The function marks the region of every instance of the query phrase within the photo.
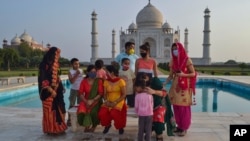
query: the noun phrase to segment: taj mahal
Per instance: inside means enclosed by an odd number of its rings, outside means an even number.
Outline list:
[[[132,22],[128,27],[128,29],[120,30],[120,41],[119,46],[120,52],[123,52],[125,48],[124,46],[127,41],[131,41],[135,43],[135,53],[139,56],[139,46],[146,42],[150,43],[150,55],[159,63],[165,63],[170,61],[171,57],[171,46],[176,40],[180,40],[180,29],[173,29],[168,22],[162,22],[164,21],[162,13],[153,5],[149,1],[147,5],[142,9],[139,12],[136,17],[136,23]],[[91,15],[92,15],[92,26],[91,39],[92,37],[91,46],[91,54],[90,63],[94,64],[97,59],[102,59],[104,62],[104,64],[110,64],[115,58],[116,48],[115,37],[116,33],[115,30],[112,30],[112,47],[111,51],[112,57],[110,58],[101,58],[98,53],[98,49],[99,47],[97,38],[98,34],[97,27],[97,14],[94,10]],[[195,65],[207,65],[211,64],[210,51],[210,26],[209,21],[210,15],[210,11],[207,7],[204,12],[204,19],[203,42],[203,56],[200,58],[191,58]],[[188,30],[187,27],[184,31],[184,41],[183,43],[186,50],[188,53]]]

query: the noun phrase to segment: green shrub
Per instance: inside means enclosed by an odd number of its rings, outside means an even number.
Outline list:
[[[24,76],[24,74],[22,73],[20,73],[19,76]]]
[[[216,73],[213,71],[211,71],[211,75],[214,75]]]
[[[241,72],[240,75],[241,75],[245,76],[249,74],[245,72]]]
[[[231,73],[229,72],[225,72],[224,75],[231,75]]]
[[[32,76],[36,76],[36,74],[34,73],[32,73]]]

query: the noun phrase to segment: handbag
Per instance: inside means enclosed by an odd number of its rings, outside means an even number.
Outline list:
[[[165,117],[166,107],[159,105],[161,106],[157,106],[153,111],[153,122],[158,122],[165,123]]]
[[[85,104],[82,100],[79,104],[78,108],[77,109],[77,114],[83,113],[87,113],[87,109]]]

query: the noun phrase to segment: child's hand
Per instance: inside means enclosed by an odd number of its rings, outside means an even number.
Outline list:
[[[80,74],[80,70],[78,69],[75,74],[78,75]]]
[[[155,90],[154,90],[149,87],[147,87],[143,90],[147,93],[150,94],[155,94],[156,93]]]

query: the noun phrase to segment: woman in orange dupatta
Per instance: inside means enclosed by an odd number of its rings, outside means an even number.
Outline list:
[[[61,50],[56,47],[51,47],[45,55],[39,67],[38,85],[40,97],[41,101],[42,99],[43,115],[42,125],[43,127],[43,132],[49,134],[49,135],[58,134],[64,133],[64,132],[67,128],[66,124],[65,123],[65,112],[66,114],[64,99],[64,95],[65,90],[60,79],[59,74],[59,63],[58,61],[60,57],[60,51]]]
[[[172,59],[169,64],[170,68],[170,72],[169,76],[166,81],[167,84],[170,80],[173,80],[172,83],[169,93],[170,100],[172,105],[173,105],[174,116],[176,121],[177,126],[177,130],[175,132],[180,136],[184,136],[189,128],[191,123],[191,112],[192,98],[192,94],[195,94],[195,90],[196,74],[192,61],[188,56],[182,44],[178,42],[172,45],[171,51],[172,55]]]
[[[119,130],[119,134],[123,134],[124,132],[124,127],[126,126],[127,114],[127,106],[125,101],[126,93],[125,82],[123,79],[119,78],[118,69],[111,65],[110,65],[106,67],[107,73],[107,80],[104,81],[104,104],[102,105],[98,114],[101,124],[101,125],[105,127],[103,131],[104,134],[108,133],[109,130],[111,126],[111,122],[113,119],[115,128]]]

